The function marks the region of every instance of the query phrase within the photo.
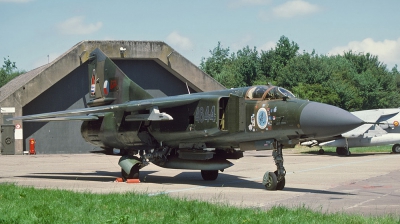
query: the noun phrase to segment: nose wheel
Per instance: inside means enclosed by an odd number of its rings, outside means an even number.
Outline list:
[[[283,163],[282,144],[281,144],[277,142],[276,145],[275,149],[272,151],[272,155],[274,159],[274,161],[277,167],[277,171],[271,172],[267,171],[264,175],[263,180],[263,184],[266,188],[268,190],[283,190],[285,186],[285,177],[286,171],[283,165]]]
[[[267,171],[264,175],[263,180],[263,184],[267,190],[276,190],[277,186],[277,178],[274,172],[271,172]]]

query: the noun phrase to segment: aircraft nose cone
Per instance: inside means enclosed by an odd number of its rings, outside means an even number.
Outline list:
[[[339,135],[346,132],[351,130],[361,125],[363,121],[354,115],[340,108],[330,105],[321,103],[313,102],[309,102],[303,109],[300,115],[300,125],[305,135],[316,137],[326,137]]]

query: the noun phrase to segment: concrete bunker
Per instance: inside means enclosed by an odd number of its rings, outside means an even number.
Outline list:
[[[217,82],[169,46],[163,42],[135,41],[82,41],[73,47],[51,63],[28,72],[14,79],[0,89],[1,124],[6,130],[7,136],[1,136],[1,148],[2,154],[22,154],[28,150],[30,137],[36,139],[37,154],[72,153],[85,153],[96,149],[92,145],[84,141],[80,133],[81,121],[39,123],[33,122],[27,122],[23,123],[19,121],[7,122],[6,119],[10,117],[72,109],[84,108],[88,100],[89,88],[88,70],[87,61],[89,53],[98,47],[120,67],[127,76],[155,97],[176,95],[188,93],[188,86],[191,92],[199,92],[225,89],[222,85]],[[14,131],[12,143],[7,145],[10,141],[4,139],[11,136]]]

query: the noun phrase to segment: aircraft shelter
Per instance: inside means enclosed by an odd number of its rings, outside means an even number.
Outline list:
[[[120,67],[127,76],[155,97],[176,95],[188,93],[188,87],[192,93],[224,89],[222,85],[206,74],[164,42],[154,41],[82,41],[77,44],[53,61],[19,76],[11,81],[0,89],[0,106],[1,110],[0,117],[1,130],[0,139],[1,154],[9,155],[29,153],[31,139],[35,139],[35,153],[42,154],[87,153],[93,150],[101,150],[82,140],[80,132],[81,121],[58,122],[33,122],[9,121],[5,120],[10,117],[82,108],[86,107],[90,91],[87,60],[91,51],[98,47]]]

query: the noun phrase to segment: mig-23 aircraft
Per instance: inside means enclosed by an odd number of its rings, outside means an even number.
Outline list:
[[[154,98],[125,75],[100,49],[96,49],[89,56],[90,100],[87,104],[88,108],[15,117],[10,120],[39,121],[60,121],[79,120],[83,121],[81,128],[82,136],[86,141],[104,149],[100,152],[112,155],[114,149],[119,149],[122,156],[119,161],[123,179],[138,178],[140,169],[150,162],[163,168],[200,170],[204,180],[216,180],[219,172],[233,165],[228,159],[238,159],[243,157],[243,152],[249,150],[272,150],[272,155],[277,168],[276,172],[266,172],[263,178],[263,185],[269,190],[282,190],[285,185],[285,171],[282,152],[282,147],[291,147],[303,140],[336,136],[362,125],[363,121],[345,110],[329,105],[296,98],[291,92],[283,88],[271,85],[247,87],[158,98]]]
[[[339,155],[350,155],[350,147],[364,147],[373,146],[394,144],[392,148],[392,153],[400,153],[400,129],[399,125],[400,117],[400,108],[390,108],[388,109],[380,109],[366,110],[353,112],[351,113],[363,120],[369,122],[343,134],[340,137],[333,140],[328,140],[324,139],[317,141],[315,140],[302,143],[302,145],[313,146],[320,146],[319,153],[324,154],[323,146],[336,147],[336,153]]]

